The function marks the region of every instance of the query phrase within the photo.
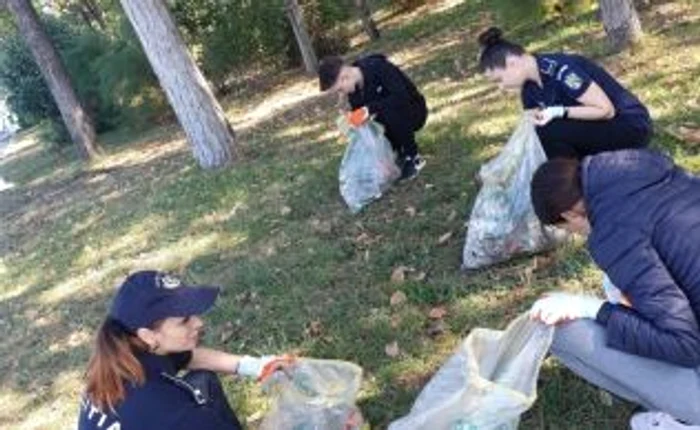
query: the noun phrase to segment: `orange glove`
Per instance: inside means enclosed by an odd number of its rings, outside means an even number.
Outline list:
[[[355,127],[359,127],[363,125],[369,118],[369,111],[365,106],[360,108],[356,109],[351,112],[347,114],[347,119],[350,124]]]
[[[288,355],[284,355],[277,358],[265,364],[258,378],[258,382],[262,382],[264,381],[278,371],[287,371],[290,367],[294,365],[296,358],[292,356]]]

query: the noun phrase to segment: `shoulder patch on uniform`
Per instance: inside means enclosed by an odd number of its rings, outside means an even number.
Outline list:
[[[583,79],[577,74],[573,70],[564,77],[564,82],[566,86],[573,90],[578,90],[582,87],[583,83]]]

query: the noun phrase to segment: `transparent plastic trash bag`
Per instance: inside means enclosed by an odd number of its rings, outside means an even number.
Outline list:
[[[363,420],[359,410],[354,402],[361,385],[362,369],[353,363],[333,360],[299,359],[287,374],[278,371],[264,383],[263,388],[273,399],[271,410],[264,418],[259,428],[261,430],[356,430],[361,427]]]
[[[389,430],[514,430],[518,427],[520,415],[532,406],[536,398],[536,388],[540,367],[551,344],[554,328],[529,319],[526,313],[514,320],[504,331],[477,328],[472,330],[453,356],[443,365],[422,391],[408,415],[390,424]]]
[[[372,201],[380,198],[383,194],[400,175],[400,170],[395,161],[395,156],[390,143],[384,135],[383,127],[371,119],[359,127],[350,127],[345,118],[341,116],[338,120],[338,127],[347,139],[348,144],[339,169],[340,192],[347,205],[352,213],[357,213]]]
[[[531,120],[524,116],[513,134],[498,156],[481,167],[479,174],[482,183],[482,187],[474,203],[468,225],[463,253],[463,269],[473,269],[498,263],[507,260],[516,254],[533,253],[552,248],[565,239],[566,235],[563,230],[544,226],[540,223],[531,204],[530,193],[530,183],[536,169],[547,160]]]

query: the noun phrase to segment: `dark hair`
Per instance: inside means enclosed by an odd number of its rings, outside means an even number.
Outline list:
[[[329,56],[324,58],[320,61],[319,68],[319,74],[320,90],[325,91],[332,87],[335,83],[337,79],[341,69],[345,64],[343,59],[338,56]]]
[[[147,345],[131,332],[116,321],[108,317],[101,326],[96,336],[95,347],[89,362],[86,374],[86,395],[93,404],[101,410],[113,409],[126,395],[125,383],[141,384],[145,383],[145,375],[142,365],[136,357],[136,352],[149,350]]]
[[[560,158],[547,161],[538,168],[531,181],[531,200],[536,214],[541,222],[546,225],[553,225],[563,222],[562,213],[573,208],[576,203],[582,198],[582,190],[580,170],[580,162],[575,159]]]
[[[509,55],[522,56],[526,51],[522,46],[508,41],[502,38],[503,33],[502,30],[496,27],[491,27],[478,36],[478,41],[481,47],[481,52],[479,56],[479,68],[482,73],[490,69],[505,68],[506,63],[506,59]]]

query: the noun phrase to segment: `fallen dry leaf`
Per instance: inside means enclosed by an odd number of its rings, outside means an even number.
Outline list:
[[[447,243],[452,236],[454,232],[450,231],[446,233],[440,236],[440,237],[438,240],[438,245],[443,245]]]
[[[415,207],[411,206],[408,206],[405,210],[405,211],[410,217],[414,217],[415,216],[417,212]]]
[[[428,315],[429,317],[430,318],[436,320],[444,318],[447,313],[447,312],[446,308],[442,306],[438,306],[431,309]]]
[[[398,315],[393,315],[391,318],[390,323],[391,327],[395,329],[398,328],[401,322],[401,317]]]
[[[601,389],[599,389],[598,393],[600,402],[606,406],[608,407],[612,407],[614,403],[613,397],[612,396],[608,391]]]
[[[307,335],[311,337],[317,337],[322,334],[323,330],[322,324],[319,320],[315,320],[310,322],[307,326],[306,330],[305,330]]]
[[[435,320],[431,321],[426,330],[426,334],[431,337],[436,337],[442,334],[446,331],[446,326],[443,320]]]
[[[400,283],[405,281],[407,272],[412,272],[416,270],[412,268],[405,266],[397,266],[392,272],[390,280],[395,283]]]
[[[684,140],[690,143],[700,143],[700,128],[694,127],[681,126],[678,130]]]
[[[233,337],[234,333],[235,332],[233,323],[231,321],[227,321],[224,325],[221,331],[219,338],[219,343],[223,344],[227,342]]]
[[[332,225],[330,221],[320,220],[315,218],[310,221],[311,228],[316,232],[324,234],[328,234],[332,232]]]
[[[521,281],[524,285],[526,287],[530,287],[532,284],[534,268],[530,266],[526,266],[523,270],[519,275]]]
[[[665,130],[674,137],[685,142],[693,144],[700,144],[700,127],[696,125],[692,124],[687,124],[676,127],[669,127]]]
[[[400,353],[400,349],[397,342],[395,341],[385,346],[385,351],[386,355],[392,358],[393,358],[397,357]]]
[[[390,299],[390,305],[393,306],[397,306],[403,304],[407,299],[407,298],[406,294],[401,291],[397,291],[392,294],[392,295]]]
[[[449,223],[455,220],[457,216],[458,215],[456,210],[453,209],[450,213],[447,218],[447,222]]]
[[[539,255],[534,257],[533,266],[533,270],[536,271],[548,269],[557,263],[557,257],[555,253],[549,253],[551,254]]]
[[[367,243],[369,240],[370,242],[370,236],[366,232],[362,232],[362,233],[355,237],[354,241],[357,243]]]
[[[382,235],[379,235],[373,236],[366,232],[362,232],[362,233],[355,237],[354,240],[355,243],[361,246],[368,246],[379,241],[382,237]]]
[[[288,206],[283,206],[280,211],[280,214],[283,216],[289,215],[292,211],[292,209]]]
[[[427,275],[425,272],[418,272],[416,275],[412,276],[412,280],[416,281],[420,281],[418,282],[425,280],[425,279]]]
[[[391,278],[390,278],[392,282],[396,283],[400,283],[404,281],[405,279],[405,273],[404,268],[405,267],[401,266],[392,271]]]
[[[263,250],[264,255],[268,257],[275,255],[277,252],[277,251],[276,247],[272,245],[267,245]]]

